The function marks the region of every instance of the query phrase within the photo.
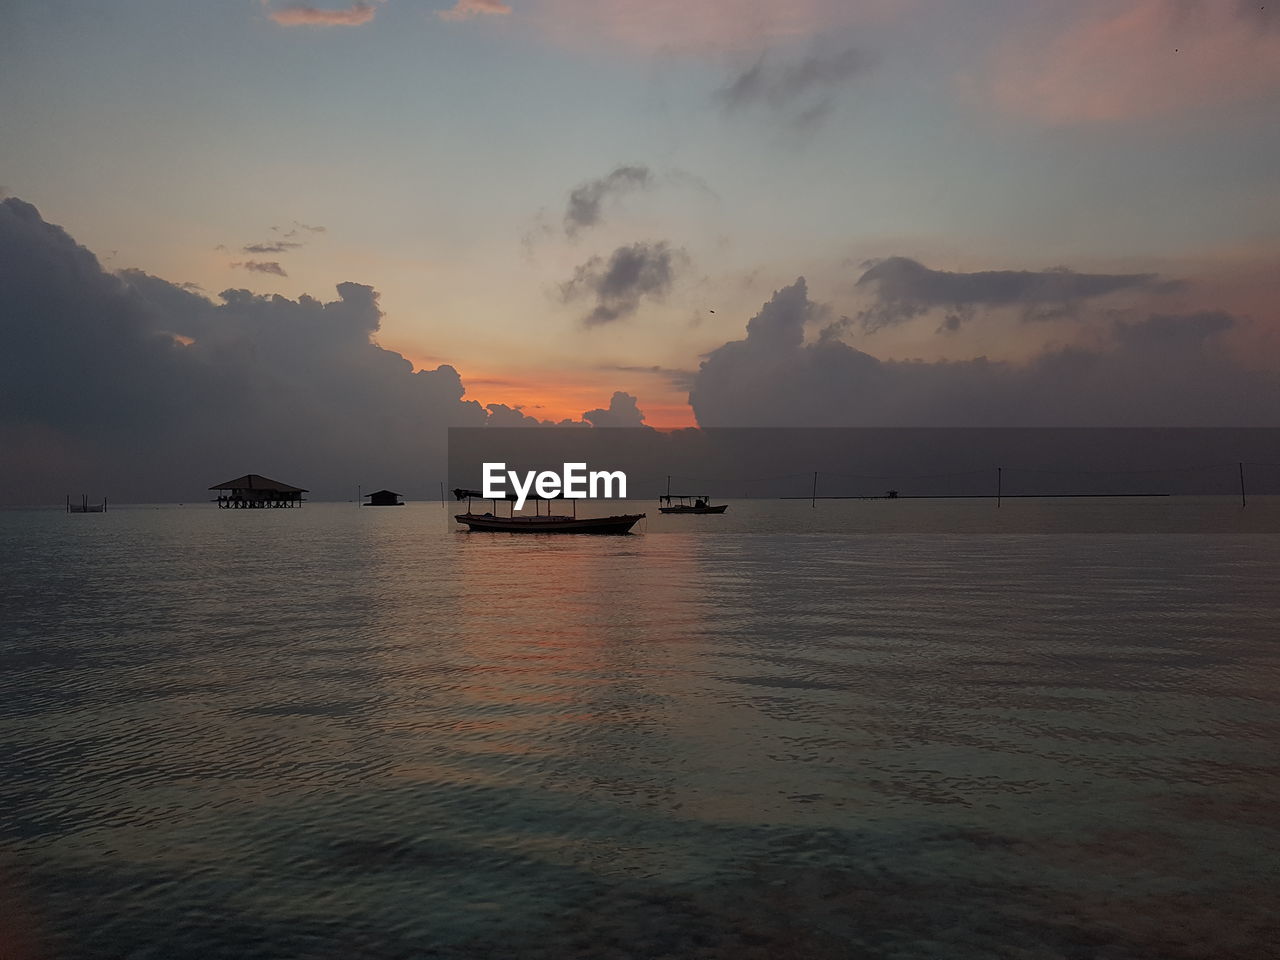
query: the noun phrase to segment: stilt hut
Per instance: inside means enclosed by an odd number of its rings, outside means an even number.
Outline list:
[[[219,492],[216,502],[223,509],[300,507],[303,501],[303,495],[307,490],[254,474],[250,474],[212,486],[208,490]]]
[[[373,506],[394,506],[403,505],[400,494],[387,490],[381,490],[364,496],[369,502],[364,505]]]

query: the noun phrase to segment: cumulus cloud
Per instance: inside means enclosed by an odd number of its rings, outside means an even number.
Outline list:
[[[1153,274],[1085,274],[1062,268],[1040,271],[1003,270],[962,273],[933,270],[909,258],[897,256],[871,263],[856,283],[856,287],[874,296],[874,304],[859,313],[859,320],[868,332],[895,325],[937,309],[945,310],[942,329],[955,330],[979,308],[1016,307],[1024,320],[1046,320],[1071,315],[1080,302],[1125,290],[1171,291],[1178,286]]]
[[[198,499],[210,483],[238,473],[257,472],[309,488],[319,497],[348,497],[358,482],[382,484],[407,491],[443,476],[444,427],[484,425],[488,414],[477,403],[466,401],[460,375],[450,365],[415,372],[408,360],[371,342],[382,321],[376,292],[362,284],[340,283],[334,300],[257,295],[245,290],[227,290],[215,300],[135,270],[112,275],[59,227],[44,222],[35,207],[13,198],[0,202],[0,428],[0,501],[37,502],[55,492],[105,490],[116,500]]]
[[[645,426],[643,412],[639,410],[637,398],[625,392],[618,391],[613,394],[608,409],[594,409],[583,414],[583,419],[596,427],[629,427],[633,428]]]
[[[688,259],[682,251],[672,249],[665,241],[641,242],[616,248],[607,261],[596,255],[577,268],[574,277],[561,286],[561,298],[566,302],[584,298],[594,299],[596,305],[583,318],[583,324],[589,327],[611,323],[636,313],[643,299],[662,300],[671,289],[676,273]]]
[[[1223,338],[1239,321],[1223,313],[1153,315],[1143,321],[1110,323],[1106,340],[1095,349],[1061,348],[1047,350],[1026,364],[983,359],[943,362],[885,362],[831,337],[806,343],[805,329],[821,312],[802,279],[776,292],[747,326],[747,338],[727,343],[708,354],[695,377],[689,400],[701,426],[1280,426],[1280,374],[1243,368]]]
[[[377,10],[377,3],[361,0],[346,8],[332,9],[320,8],[307,4],[294,4],[280,8],[269,10],[268,17],[281,26],[360,26],[373,20]]]
[[[56,501],[66,491],[102,491],[118,502],[202,498],[209,483],[251,471],[309,488],[317,499],[350,497],[357,483],[385,485],[414,496],[435,495],[435,480],[444,478],[446,427],[541,424],[513,407],[469,401],[459,371],[447,364],[416,372],[408,359],[373,342],[383,320],[378,295],[368,284],[337,283],[336,299],[290,298],[231,288],[211,299],[189,284],[175,284],[137,270],[106,272],[93,254],[19,198],[0,202],[0,458],[0,503]],[[624,393],[604,411],[601,425],[644,417]],[[588,427],[590,420],[565,421],[556,425]]]
[[[786,117],[794,124],[803,126],[815,123],[829,112],[834,102],[834,92],[871,67],[871,58],[852,47],[833,54],[814,54],[787,64],[772,64],[763,54],[753,65],[738,73],[715,94],[726,110],[731,111],[761,106]]]
[[[235,262],[230,265],[234,268],[238,268],[257,273],[274,275],[281,277],[289,276],[278,261],[261,261],[251,260],[241,262]]]
[[[601,221],[603,204],[606,199],[618,197],[626,193],[651,187],[654,179],[649,167],[642,165],[624,165],[616,168],[605,176],[583,183],[570,192],[563,221],[566,234],[572,237],[581,229],[597,225]]]
[[[446,10],[438,11],[438,16],[442,19],[452,21],[469,19],[481,15],[503,15],[511,13],[511,7],[500,0],[456,0],[455,6]]]

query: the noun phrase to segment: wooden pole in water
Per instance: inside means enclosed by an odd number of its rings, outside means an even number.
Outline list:
[[[443,481],[439,481],[439,485],[440,503],[443,508],[445,504]]]
[[[1243,509],[1246,505],[1245,480],[1244,479],[1243,462],[1238,462],[1239,480],[1240,485],[1241,505]]]
[[[362,485],[358,483],[357,490],[357,506],[363,506]]]
[[[813,475],[813,482],[811,498],[811,508],[816,508],[816,493],[818,477],[818,473],[816,470]]]
[[[1002,496],[1002,467],[997,467],[997,507],[1000,508]]]

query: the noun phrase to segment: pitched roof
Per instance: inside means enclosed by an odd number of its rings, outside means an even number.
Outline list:
[[[367,498],[370,497],[381,496],[400,497],[402,494],[387,490],[382,490],[363,495]]]
[[[271,492],[296,493],[308,492],[307,490],[286,484],[255,474],[249,474],[239,478],[211,486],[208,490],[250,490]]]

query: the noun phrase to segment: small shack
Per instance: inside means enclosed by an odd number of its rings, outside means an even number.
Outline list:
[[[395,492],[387,490],[381,490],[364,496],[369,501],[366,506],[395,506],[404,505],[403,501],[400,499],[401,495]]]
[[[264,508],[273,508],[301,506],[306,490],[255,474],[250,474],[212,486],[208,490],[220,492],[215,501],[221,509]]]

